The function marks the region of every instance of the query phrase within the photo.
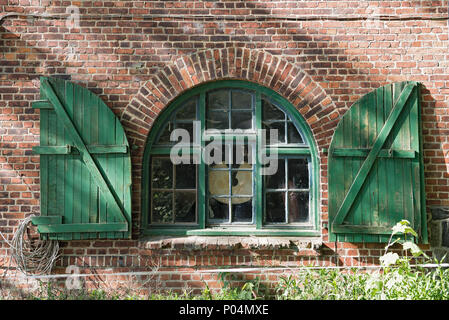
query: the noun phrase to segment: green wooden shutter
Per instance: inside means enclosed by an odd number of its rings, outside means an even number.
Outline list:
[[[419,84],[415,82],[402,82],[384,86],[367,94],[357,101],[346,113],[340,122],[334,134],[328,153],[329,213],[329,221],[330,241],[367,242],[387,242],[393,225],[402,219],[407,219],[418,233],[421,241],[427,242],[427,230],[426,226],[420,113]]]
[[[131,165],[129,145],[123,129],[119,121],[101,99],[87,89],[65,80],[41,77],[41,100],[33,103],[33,108],[40,109],[40,146],[33,148],[33,152],[40,155],[41,216],[32,219],[43,238],[64,240],[102,238],[130,238],[131,206]]]

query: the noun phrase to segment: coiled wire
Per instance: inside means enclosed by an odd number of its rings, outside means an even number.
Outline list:
[[[27,235],[28,231],[28,226],[31,222],[31,219],[35,216],[29,216],[20,222],[11,242],[10,242],[0,233],[2,237],[11,248],[12,250],[11,256],[16,265],[18,270],[28,276],[33,275],[49,274],[50,273],[55,262],[58,257],[59,247],[58,241],[52,240],[33,240]]]

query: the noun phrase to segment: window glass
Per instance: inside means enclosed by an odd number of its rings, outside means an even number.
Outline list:
[[[285,113],[276,106],[270,102],[267,98],[262,98],[262,119],[263,129],[270,130],[277,130],[277,142],[271,139],[270,135],[267,132],[267,145],[274,145],[278,143],[283,144],[304,144],[304,140],[294,124]]]
[[[248,155],[253,152],[253,148],[247,144],[238,145],[234,144],[224,144],[220,151],[222,155],[222,162],[211,163],[208,167],[208,189],[209,207],[208,224],[215,224],[247,222],[252,222],[253,218],[253,206],[252,208],[253,195],[254,165],[248,161],[252,158]],[[226,152],[229,156],[226,159]]]
[[[309,217],[309,166],[307,158],[296,158],[289,157],[282,159],[278,159],[278,171],[273,175],[265,175],[265,205],[266,203],[265,220],[266,223],[296,223],[307,222]]]
[[[172,145],[178,143],[178,141],[170,141],[170,135],[174,129],[183,129],[187,130],[190,138],[190,142],[193,142],[193,121],[198,120],[197,109],[198,97],[195,97],[183,104],[181,108],[172,116],[162,128],[155,145]]]
[[[219,130],[232,129],[238,129],[247,130],[253,128],[254,116],[253,94],[240,90],[216,90],[207,94],[206,117],[206,125],[207,129],[215,129]]]
[[[169,157],[153,157],[151,164],[152,169],[151,190],[151,222],[164,224],[168,223],[189,222],[196,222],[196,202],[197,197],[196,190],[196,165],[192,164],[184,164],[174,165]]]
[[[311,157],[306,151],[310,150],[297,122],[289,115],[293,110],[283,108],[270,96],[245,87],[237,87],[205,90],[185,100],[174,108],[171,113],[163,118],[164,123],[155,123],[153,144],[155,148],[150,150],[148,183],[148,222],[151,227],[169,229],[172,224],[177,226],[172,230],[183,230],[183,226],[191,228],[205,228],[225,230],[232,230],[240,228],[284,228],[289,230],[293,228],[304,228],[312,223],[311,188],[314,184],[310,177]],[[170,141],[170,136],[174,129],[185,129],[193,142],[194,121],[198,121],[202,130],[216,129],[220,132],[203,136],[204,132],[198,132],[203,139],[200,145],[193,145],[186,149],[191,162],[194,158],[198,163],[186,163],[174,164],[170,158],[171,147],[180,141]],[[262,162],[258,155],[260,151],[277,154],[276,171],[266,175],[260,174],[268,165]],[[261,144],[258,128],[266,129],[266,145]],[[272,138],[270,133],[274,129],[277,134]]]

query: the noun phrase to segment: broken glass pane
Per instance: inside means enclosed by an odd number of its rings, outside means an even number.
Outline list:
[[[289,181],[288,185],[289,189],[309,189],[309,179],[308,164],[307,159],[288,159],[288,177]]]
[[[285,205],[285,192],[266,192],[266,210],[265,219],[267,223],[285,223],[285,214],[286,210]]]
[[[152,207],[152,223],[169,223],[173,222],[172,192],[157,191],[159,192],[153,192],[151,201]]]
[[[288,195],[289,217],[289,222],[308,222],[309,206],[309,192],[289,192]]]
[[[155,157],[152,161],[152,188],[161,189],[170,189],[173,187],[172,166],[173,166],[170,158],[161,158]]]
[[[174,196],[175,206],[175,222],[196,222],[196,192],[192,192],[175,192],[175,198]]]

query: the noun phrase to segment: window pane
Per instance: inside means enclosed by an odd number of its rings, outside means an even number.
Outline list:
[[[285,123],[283,122],[267,122],[269,123],[265,123],[266,135],[266,140],[268,145],[272,144],[276,144],[276,141],[271,141],[270,131],[273,130],[277,130],[277,143],[285,143]]]
[[[153,158],[152,163],[152,188],[163,189],[171,189],[173,186],[172,167],[172,163],[170,158]]]
[[[285,114],[278,108],[266,100],[262,98],[262,116],[263,120],[267,121],[268,120],[284,120],[285,118]]]
[[[176,114],[176,120],[195,120],[196,118],[196,99],[195,99],[188,101]]]
[[[296,128],[292,122],[288,122],[287,127],[288,125],[287,131],[288,129],[288,143],[302,144],[303,142],[303,140],[301,136]]]
[[[223,90],[218,90],[211,92],[207,95],[207,109],[210,110],[216,110],[218,109],[225,110],[229,109],[230,102],[229,99],[229,89],[221,89]]]
[[[219,130],[228,129],[229,127],[229,115],[228,111],[208,111],[207,113],[206,126],[207,129],[215,129]]]
[[[192,143],[193,143],[193,123],[176,123],[177,129],[183,129],[187,131],[189,135],[190,139],[189,141]],[[175,143],[181,142],[181,138],[178,138],[178,139]]]
[[[157,144],[167,144],[171,143],[170,138],[171,132],[173,131],[174,127],[174,123],[172,122],[168,122],[165,126],[160,135],[156,143]]]
[[[192,192],[175,192],[175,198],[174,196],[175,205],[174,203],[175,211],[175,222],[196,222],[196,192]]]
[[[196,187],[196,165],[192,164],[180,164],[175,166],[176,178],[176,188],[179,189],[195,189]]]
[[[285,207],[285,192],[267,192],[266,195],[266,209],[265,218],[267,223],[285,223],[286,210]]]
[[[229,198],[209,198],[208,214],[209,218],[209,219],[216,220],[223,220],[228,221],[229,219]]]
[[[234,111],[236,112],[231,112],[231,128],[234,129],[241,129],[243,130],[252,128],[252,112],[240,111]]]
[[[285,164],[286,160],[284,159],[278,159],[278,167],[276,173],[272,175],[265,175],[266,183],[266,188],[271,189],[284,189],[285,187]]]
[[[252,109],[252,96],[251,94],[247,92],[233,90],[231,94],[232,104],[232,109]]]
[[[206,148],[204,154],[204,158],[205,163],[210,165],[210,168],[224,168],[229,167],[231,160],[231,150],[228,145],[218,140],[216,143],[213,141],[207,143]]]
[[[309,189],[309,182],[308,163],[306,159],[288,159],[288,178],[289,180],[288,185],[289,189]]]
[[[172,192],[161,192],[153,192],[152,197],[152,223],[169,223],[173,222],[172,198],[173,194]]]
[[[242,200],[241,198],[233,198],[232,201],[232,221],[235,222],[251,222],[252,220],[252,203],[251,198],[245,198],[248,199],[250,200],[245,202],[235,204],[236,199],[238,202]]]
[[[235,195],[247,195],[251,196],[252,194],[252,171],[247,171],[235,170],[237,171],[232,171],[231,175],[232,177],[232,194]],[[241,199],[243,203],[244,202],[249,200],[249,198],[243,198]],[[232,201],[237,200],[236,198]]]
[[[289,216],[289,222],[307,222],[309,213],[309,192],[289,192],[288,196]]]
[[[232,167],[237,169],[240,168],[251,169],[252,167],[251,162],[252,164],[253,159],[252,154],[253,149],[253,145],[249,144],[234,144],[233,146],[233,150]]]
[[[229,184],[229,179],[230,171],[226,170],[212,170],[215,169],[220,169],[227,168],[227,166],[223,164],[220,164],[209,167],[208,176],[209,174],[209,193],[212,195],[230,195]]]

